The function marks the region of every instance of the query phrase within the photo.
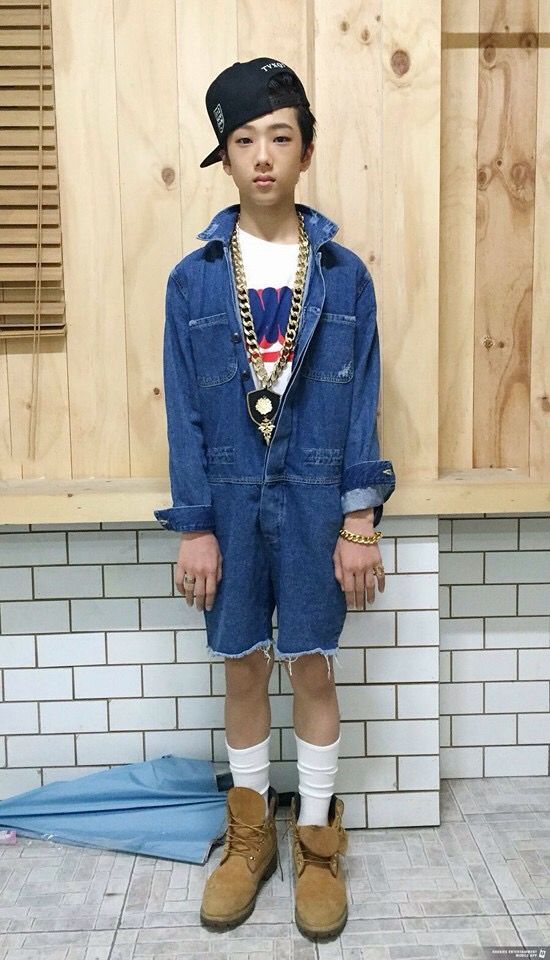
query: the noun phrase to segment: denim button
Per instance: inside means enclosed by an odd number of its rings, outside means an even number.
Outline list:
[[[250,372],[247,370],[243,370],[241,375],[244,380],[250,376]]]
[[[239,333],[237,332],[233,332],[231,338],[233,342],[239,342],[241,339],[241,337]]]

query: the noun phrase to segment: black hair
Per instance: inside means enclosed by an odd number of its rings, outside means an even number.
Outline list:
[[[316,119],[310,109],[302,103],[295,105],[296,117],[302,140],[302,159],[310,144],[312,143],[316,135]],[[269,80],[268,87],[269,93],[275,95],[286,89],[297,90],[296,84],[293,75],[287,72],[282,72],[277,77],[273,77]],[[227,155],[227,135],[220,145],[220,149],[225,150]]]

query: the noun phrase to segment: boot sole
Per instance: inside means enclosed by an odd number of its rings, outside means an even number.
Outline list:
[[[203,926],[212,931],[223,932],[233,929],[247,920],[254,911],[258,895],[262,887],[277,869],[278,859],[278,851],[276,849],[263,874],[259,882],[255,895],[248,905],[240,913],[233,916],[221,919],[214,917],[207,917],[201,908],[200,915],[200,921]]]
[[[344,913],[336,925],[328,929],[321,930],[317,929],[309,928],[301,922],[297,912],[295,910],[295,921],[299,931],[306,938],[314,942],[328,942],[337,938],[344,928],[347,922],[348,916],[348,910],[347,905]]]

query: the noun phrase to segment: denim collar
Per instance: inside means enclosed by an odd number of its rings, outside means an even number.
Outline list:
[[[339,228],[337,224],[319,211],[308,205],[296,203],[296,209],[303,213],[306,232],[315,253],[321,245],[332,238]],[[220,210],[212,219],[207,227],[197,235],[198,239],[210,241],[219,240],[225,245],[229,244],[231,235],[234,228],[237,213],[240,209],[240,204],[236,203]]]

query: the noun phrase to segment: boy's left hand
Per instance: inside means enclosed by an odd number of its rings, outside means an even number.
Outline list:
[[[374,603],[375,593],[375,586],[377,582],[380,593],[385,591],[385,575],[376,576],[372,570],[378,563],[383,567],[380,551],[377,544],[366,544],[354,543],[339,536],[333,556],[336,578],[345,592],[348,609],[365,610],[365,591],[370,604]]]

